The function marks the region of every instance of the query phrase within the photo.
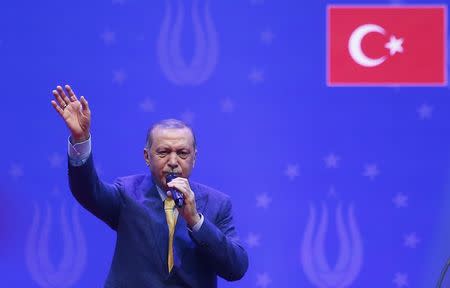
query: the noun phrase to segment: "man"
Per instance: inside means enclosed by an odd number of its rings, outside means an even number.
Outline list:
[[[232,281],[242,278],[248,267],[248,257],[246,251],[238,244],[235,228],[232,220],[231,203],[228,196],[209,187],[187,180],[194,166],[197,152],[195,138],[191,128],[180,121],[172,119],[161,121],[149,129],[146,146],[144,150],[144,159],[152,175],[135,175],[119,178],[112,184],[102,182],[95,171],[91,147],[90,128],[91,114],[87,100],[82,96],[79,100],[71,88],[66,84],[65,91],[60,85],[53,92],[55,100],[51,101],[54,108],[64,120],[71,133],[68,146],[69,162],[69,184],[73,195],[84,207],[115,230],[117,234],[116,248],[105,287],[183,287],[206,288],[217,287],[217,276]],[[184,197],[184,206],[175,208],[170,189],[176,189]],[[168,183],[165,176],[169,173],[174,173],[177,177]]]

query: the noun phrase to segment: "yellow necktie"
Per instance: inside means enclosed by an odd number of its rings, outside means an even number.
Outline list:
[[[173,237],[177,218],[175,218],[174,211],[175,201],[171,198],[167,198],[164,202],[164,208],[169,231],[168,255],[168,267],[169,273],[172,269],[174,264],[173,253]]]

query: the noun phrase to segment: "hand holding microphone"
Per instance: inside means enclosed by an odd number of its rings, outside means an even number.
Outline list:
[[[191,228],[201,220],[200,214],[198,212],[196,208],[195,194],[190,187],[188,180],[184,178],[178,176],[174,173],[170,173],[166,175],[166,183],[170,185],[169,190],[177,208],[179,208],[179,212],[181,216],[185,219],[189,227]],[[176,186],[177,188],[173,187]]]
[[[171,194],[176,206],[179,208],[183,207],[184,203],[184,199],[182,194],[175,188],[170,188],[169,186],[169,192],[170,190]],[[168,173],[165,178],[166,178],[166,183],[168,183],[172,181],[173,179],[177,178],[177,175],[174,173]]]

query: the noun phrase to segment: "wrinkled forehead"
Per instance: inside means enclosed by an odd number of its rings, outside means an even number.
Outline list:
[[[152,142],[152,146],[156,147],[161,145],[176,146],[183,146],[193,148],[194,144],[194,138],[192,132],[189,128],[185,127],[181,128],[169,128],[157,126],[151,131]]]

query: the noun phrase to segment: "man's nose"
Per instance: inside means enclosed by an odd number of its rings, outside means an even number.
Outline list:
[[[178,167],[178,164],[177,157],[176,153],[172,152],[174,153],[170,153],[169,157],[168,166],[172,169],[174,169]]]

